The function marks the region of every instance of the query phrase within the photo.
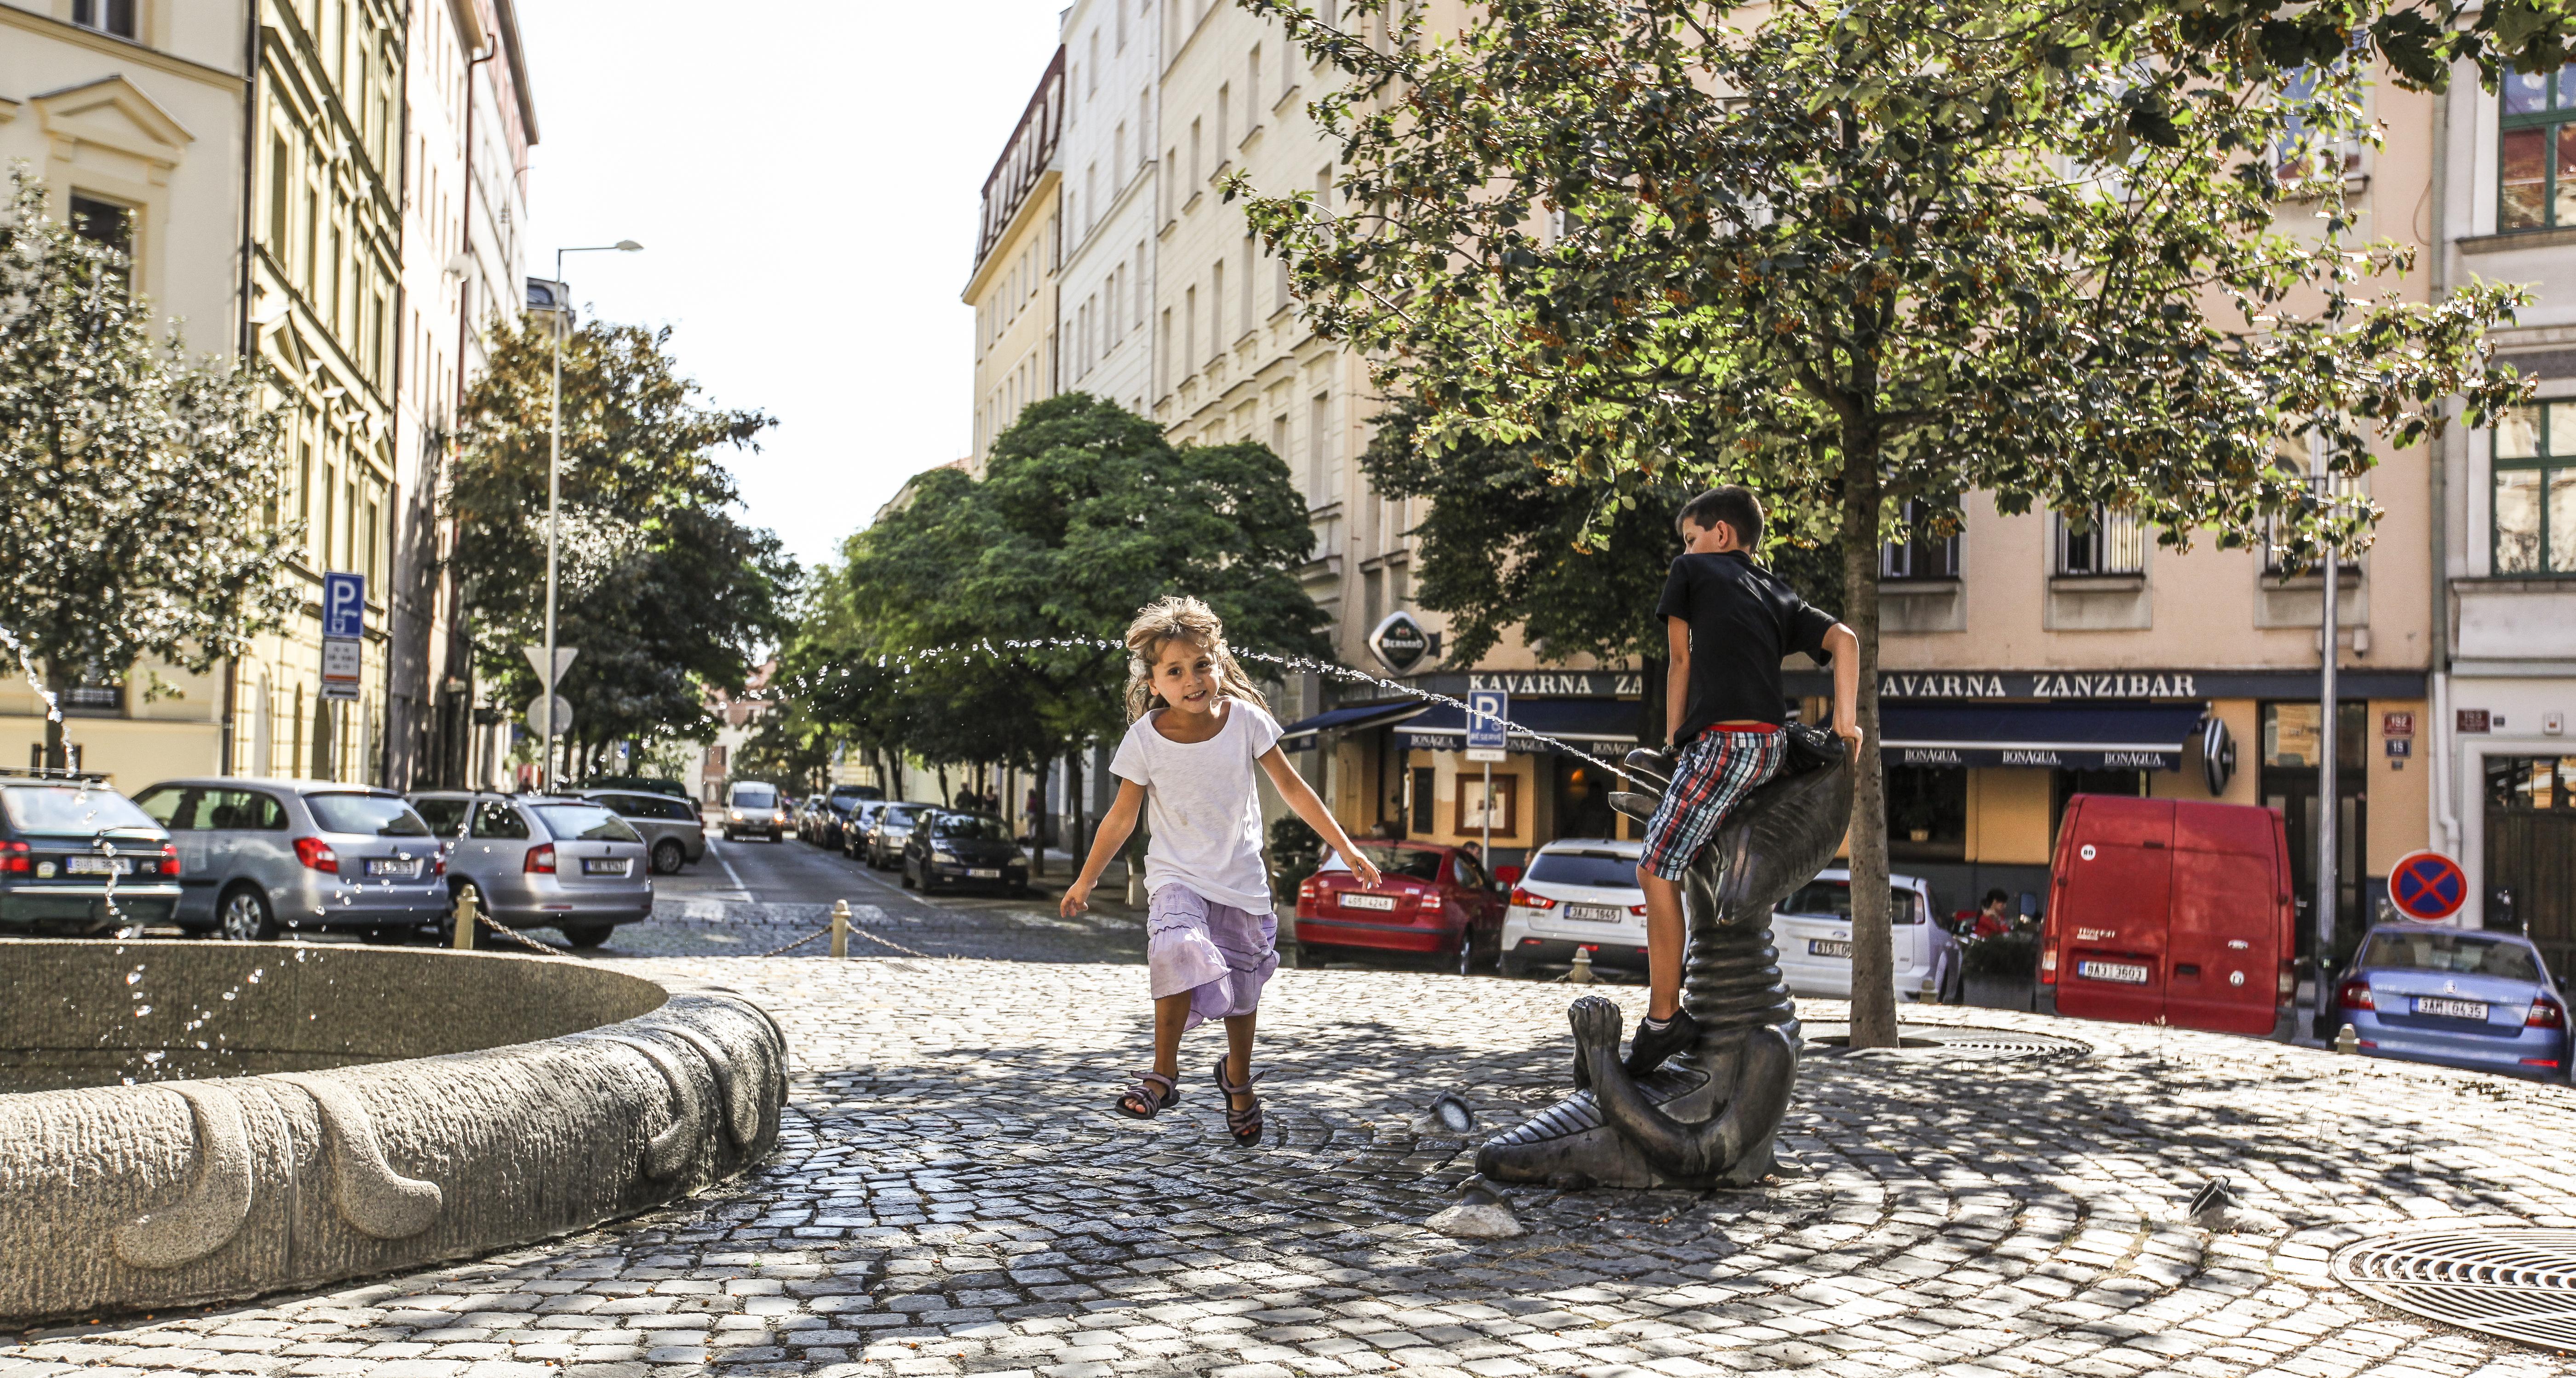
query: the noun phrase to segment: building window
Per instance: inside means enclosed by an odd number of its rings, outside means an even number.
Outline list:
[[[2539,575],[2576,572],[2576,403],[2546,403],[2515,408],[2501,420],[2494,433],[2492,524],[2492,568],[2497,575]]]
[[[2498,229],[2514,230],[2576,224],[2576,134],[2569,131],[2576,118],[2576,66],[2549,73],[2507,72],[2502,85],[2502,127],[2499,152]]]
[[[133,244],[133,215],[128,208],[75,192],[71,195],[69,224],[78,238],[112,251],[119,256],[119,261],[107,265],[106,272],[121,283],[130,285]]]
[[[1920,500],[1906,503],[1903,509],[1904,520],[1913,531],[1912,539],[1883,546],[1881,578],[1889,581],[1954,579],[1958,577],[1960,537],[1955,532],[1946,536],[1926,528],[1935,506]]]
[[[2061,514],[2052,518],[2057,530],[2055,575],[2070,577],[2127,576],[2144,574],[2144,528],[2133,513],[2094,509],[2081,525]]]
[[[137,38],[136,0],[74,0],[73,12],[74,22],[82,27],[128,39]]]

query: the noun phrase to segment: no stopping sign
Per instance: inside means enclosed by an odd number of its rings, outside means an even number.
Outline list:
[[[2466,876],[2459,865],[2444,854],[2427,850],[2406,854],[2392,868],[2387,882],[2391,900],[2399,912],[2418,921],[2440,921],[2458,912],[2467,897]]]

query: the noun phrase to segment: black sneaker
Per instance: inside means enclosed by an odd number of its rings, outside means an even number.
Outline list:
[[[1652,1073],[1670,1057],[1689,1048],[1699,1038],[1700,1026],[1686,1010],[1679,1010],[1660,1030],[1643,1021],[1637,1026],[1624,1067],[1632,1080],[1641,1080]]]

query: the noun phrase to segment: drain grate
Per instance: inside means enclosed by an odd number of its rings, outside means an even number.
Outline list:
[[[2366,1242],[2348,1247],[2333,1259],[2332,1276],[2355,1291],[2393,1307],[2446,1324],[2561,1351],[2576,1351],[2576,1230],[2510,1227],[2445,1231]]]
[[[1868,1050],[1848,1055],[1916,1060],[2033,1060],[2081,1057],[2092,1052],[2090,1045],[2073,1039],[2009,1029],[1928,1025],[1912,1025],[1902,1028],[1900,1048]],[[1848,1023],[1810,1025],[1804,1042],[1819,1051],[1841,1052],[1848,1046]]]

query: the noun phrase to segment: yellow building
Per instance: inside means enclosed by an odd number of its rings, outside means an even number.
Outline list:
[[[1058,205],[1061,177],[1055,162],[1065,111],[1065,53],[1059,46],[984,185],[973,272],[961,298],[975,311],[973,467],[978,474],[994,440],[1030,404],[1057,392],[1057,281],[1063,250]]]
[[[242,69],[248,0],[0,0],[0,164],[23,162],[47,189],[50,213],[92,238],[117,245],[132,255],[132,283],[168,320],[181,325],[191,354],[232,355],[241,336],[242,222],[240,204],[246,95]],[[150,663],[100,673],[62,695],[67,739],[79,768],[106,773],[121,788],[135,789],[168,775],[214,771],[223,760],[221,675],[191,675]],[[10,664],[0,678],[0,765],[40,764],[47,719],[39,697]]]

